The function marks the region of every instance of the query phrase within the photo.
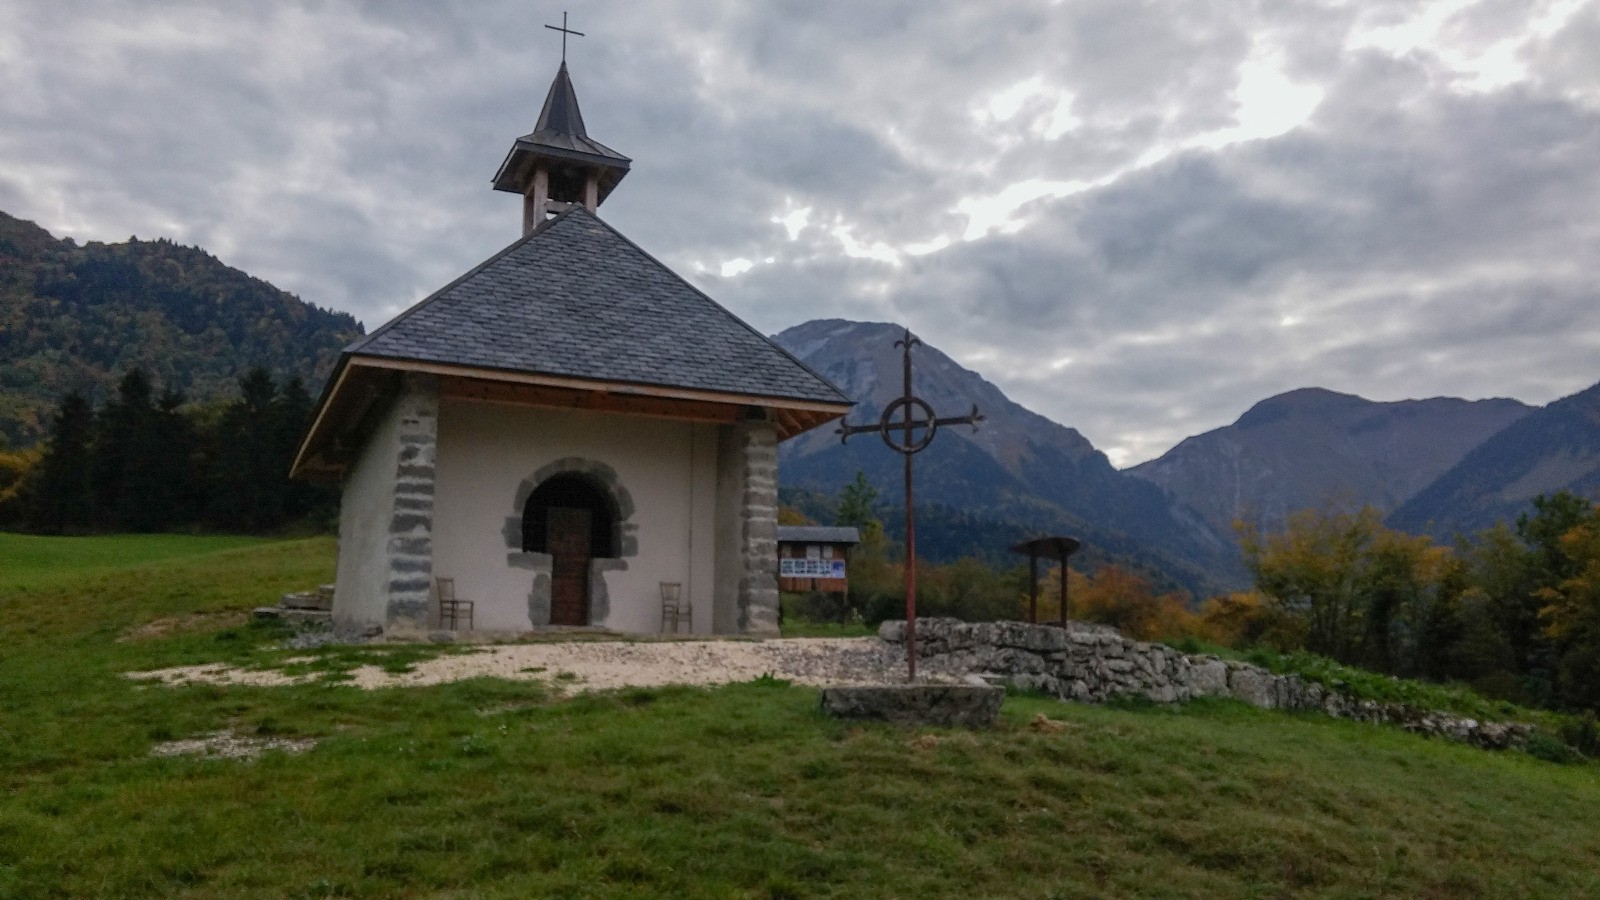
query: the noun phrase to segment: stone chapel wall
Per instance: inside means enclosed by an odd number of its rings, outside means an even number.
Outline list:
[[[405,377],[403,390],[364,445],[362,453],[346,477],[341,496],[340,537],[333,616],[336,628],[344,631],[367,631],[375,628],[420,630],[427,626],[431,584],[433,483],[439,383],[435,376],[412,373]]]

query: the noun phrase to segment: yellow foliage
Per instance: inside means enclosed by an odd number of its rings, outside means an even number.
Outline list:
[[[778,511],[777,524],[781,526],[804,526],[817,524],[814,520],[795,507],[780,505]]]
[[[1544,604],[1538,613],[1548,635],[1560,643],[1583,636],[1586,631],[1600,628],[1600,527],[1595,524],[1582,524],[1571,529],[1560,538],[1559,544],[1576,573],[1555,587],[1542,589],[1537,593]]]
[[[1175,592],[1156,594],[1147,578],[1115,565],[1108,565],[1087,576],[1077,571],[1070,571],[1068,600],[1070,617],[1078,620],[1113,626],[1126,636],[1136,640],[1151,640],[1182,637],[1196,633],[1196,618],[1188,608],[1186,595]],[[1060,615],[1060,568],[1056,567],[1041,577],[1038,616],[1041,621],[1056,621]]]
[[[1303,645],[1305,625],[1298,619],[1285,613],[1281,606],[1257,591],[1244,591],[1214,597],[1201,604],[1197,618],[1197,636],[1216,644],[1242,649],[1259,645],[1269,646],[1282,650],[1293,649]]]
[[[0,451],[0,507],[15,500],[27,477],[42,457],[43,453],[40,447],[28,450],[7,452]]]

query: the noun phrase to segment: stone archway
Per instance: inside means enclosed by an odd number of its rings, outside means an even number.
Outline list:
[[[637,555],[636,526],[630,520],[635,508],[630,495],[620,483],[614,469],[597,461],[573,457],[547,464],[521,483],[514,501],[514,515],[506,519],[504,530],[510,565],[536,571],[529,597],[529,620],[536,628],[548,625],[587,625],[603,622],[609,614],[609,600],[602,572],[626,570],[625,558]]]

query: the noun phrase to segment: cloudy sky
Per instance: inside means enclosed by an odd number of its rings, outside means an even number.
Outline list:
[[[1600,380],[1600,0],[1118,0],[595,2],[573,9],[569,63],[590,134],[636,160],[601,216],[768,334],[818,316],[902,322],[1033,409],[1080,430],[1122,466],[1157,456],[1183,437],[1226,424],[1268,395],[1312,384],[1376,399],[1509,396],[1540,405]],[[166,237],[204,247],[229,263],[374,327],[519,236],[520,201],[488,184],[514,137],[530,130],[560,57],[560,2],[158,3],[0,0],[0,209],[81,241]]]

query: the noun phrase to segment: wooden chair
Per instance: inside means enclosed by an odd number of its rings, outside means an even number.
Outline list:
[[[662,632],[675,634],[679,632],[680,620],[689,632],[693,634],[692,615],[692,606],[681,599],[681,583],[662,582],[660,586],[662,602]]]
[[[456,598],[453,578],[436,578],[439,607],[439,623],[441,628],[445,628],[447,621],[449,630],[457,630],[464,614],[467,631],[474,630],[474,601]]]

